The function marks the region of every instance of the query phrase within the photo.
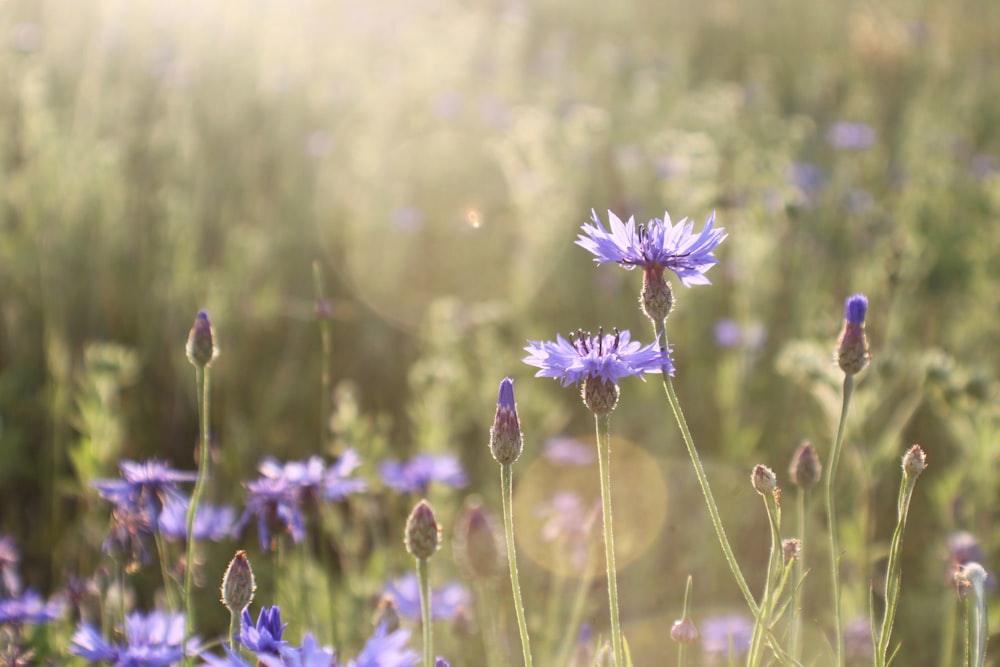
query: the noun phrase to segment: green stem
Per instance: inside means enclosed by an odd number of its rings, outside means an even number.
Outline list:
[[[162,581],[167,600],[167,605],[170,610],[174,610],[178,609],[176,597],[176,580],[170,575],[169,570],[167,552],[167,543],[158,527],[154,527],[154,541],[157,549]]]
[[[430,585],[429,580],[428,561],[424,558],[417,558],[417,573],[419,586],[422,622],[424,657],[424,667],[433,667],[435,660],[433,648],[433,635],[432,631],[433,621],[431,613]]]
[[[196,366],[196,379],[200,417],[200,459],[197,479],[188,510],[186,526],[187,530],[187,543],[184,584],[185,618],[185,641],[192,636],[193,620],[192,588],[195,542],[193,529],[196,512],[202,496],[208,475],[210,442],[209,437],[209,373],[207,367]],[[186,652],[182,664],[189,665],[190,659]]]
[[[966,651],[969,658],[968,663],[969,667],[982,667],[985,663],[987,642],[989,631],[985,593],[986,571],[977,563],[971,563],[963,567],[962,573],[968,583],[971,590],[967,591],[967,647]]]
[[[515,549],[513,524],[512,483],[512,472],[510,464],[501,464],[501,491],[507,549],[513,597],[515,609],[522,646],[523,656],[525,667],[530,667],[532,663],[529,638],[519,582]]]
[[[603,526],[606,558],[612,644],[616,667],[624,667],[624,651],[620,627],[613,533],[610,464],[610,437],[609,433],[610,415],[595,415],[601,487]]]
[[[712,494],[708,479],[693,440],[669,375],[663,373],[663,386],[681,432],[709,511],[712,523],[728,564],[740,590],[755,617],[760,613],[758,607],[733,553],[725,532],[717,505]],[[665,353],[667,342],[664,321],[655,327],[657,335],[661,341],[661,348]]]
[[[826,485],[826,507],[828,519],[828,530],[835,623],[835,664],[839,667],[844,666],[844,641],[841,590],[839,572],[840,555],[834,498],[835,479],[840,457],[849,405],[853,390],[854,375],[847,374],[844,379],[842,408],[836,437],[828,459]]]
[[[770,525],[771,543],[765,581],[764,591],[761,599],[760,608],[761,612],[756,618],[749,655],[747,665],[754,667],[760,663],[766,629],[769,625],[778,595],[778,582],[783,554],[779,531],[780,517],[775,497],[771,495],[763,498]]]
[[[239,644],[236,638],[240,633],[241,629],[241,613],[231,609],[230,614],[230,621],[228,643],[231,651],[235,654],[239,648]]]
[[[792,615],[789,642],[789,652],[792,658],[799,661],[801,654],[802,612],[801,607],[802,587],[806,570],[804,560],[804,550],[801,550],[793,565],[794,572],[791,611]],[[796,521],[797,536],[803,543],[809,544],[805,534],[806,526],[806,518],[808,510],[808,496],[805,488],[797,487],[796,508],[797,512]]]
[[[586,607],[589,592],[596,573],[596,554],[589,549],[583,573],[578,585],[571,608],[569,618],[563,627],[565,628],[562,641],[559,648],[554,665],[565,665],[569,663],[569,656],[575,643],[579,638],[579,631]]]
[[[897,523],[891,540],[885,585],[885,609],[880,633],[877,639],[877,644],[875,654],[875,667],[887,667],[889,659],[889,644],[901,586],[901,572],[902,540],[911,500],[917,477],[904,473],[897,506]]]
[[[331,395],[331,353],[332,347],[329,320],[325,312],[316,312],[319,320],[322,351],[321,384],[320,435],[320,448],[325,447],[329,424],[329,414]],[[313,261],[314,288],[317,306],[325,305],[325,292],[322,273],[319,261]]]
[[[685,594],[681,619],[689,619],[690,609],[690,598],[693,582],[693,577],[689,574],[686,581]],[[686,652],[687,642],[682,641],[678,643],[678,667],[685,667],[686,663]]]

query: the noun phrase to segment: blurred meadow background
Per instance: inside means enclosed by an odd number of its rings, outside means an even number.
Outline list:
[[[194,470],[198,431],[195,385],[183,346],[196,311],[210,312],[221,354],[212,367],[212,502],[240,505],[259,462],[358,452],[369,491],[333,517],[329,549],[364,556],[363,576],[345,584],[342,642],[356,651],[385,581],[413,569],[400,532],[415,497],[395,492],[380,480],[379,462],[426,452],[458,455],[469,481],[463,488],[429,487],[447,545],[431,564],[435,586],[464,578],[452,555],[452,529],[468,494],[500,514],[499,483],[487,442],[500,379],[514,376],[526,451],[514,468],[515,514],[525,605],[540,657],[581,630],[567,621],[577,598],[594,636],[607,634],[606,589],[586,563],[601,531],[584,519],[598,494],[595,461],[546,456],[566,437],[593,446],[593,421],[576,392],[539,378],[520,361],[527,340],[616,325],[649,343],[652,330],[637,306],[641,273],[601,266],[572,242],[591,212],[704,221],[713,210],[729,234],[707,286],[675,287],[677,304],[668,324],[677,370],[675,384],[751,588],[761,587],[770,535],[748,476],[754,463],[768,464],[791,494],[786,467],[800,440],[811,439],[825,462],[839,410],[839,372],[830,361],[847,294],[867,293],[873,362],[858,379],[838,491],[848,617],[868,617],[870,587],[879,582],[894,521],[900,456],[912,442],[924,446],[930,466],[918,485],[905,542],[897,665],[943,665],[948,620],[957,613],[948,546],[964,531],[978,539],[987,569],[996,564],[1000,419],[996,375],[1000,352],[1000,4],[986,0],[569,2],[565,0],[2,0],[0,21],[0,532],[15,538],[24,582],[48,596],[103,567],[109,507],[89,482],[117,476],[119,460],[154,458]],[[694,622],[746,610],[720,553],[676,426],[655,381],[625,380],[612,424],[622,624],[638,666],[672,664],[677,651],[665,638],[681,609],[685,578],[694,575]],[[227,618],[217,599],[217,583],[234,549],[248,549],[266,605],[280,602],[296,642],[306,625],[293,600],[273,598],[276,582],[252,530],[204,550],[198,602],[201,635],[224,634]],[[803,544],[813,569],[803,588],[808,641],[823,644],[830,619],[823,517],[818,501]],[[457,665],[484,665],[482,609],[439,624],[439,652]],[[500,576],[489,612],[512,665],[520,658],[507,580]],[[160,575],[153,566],[128,578],[138,609],[153,606]],[[68,622],[45,640],[57,665],[73,627]],[[321,321],[329,322],[331,355],[323,356]],[[318,561],[308,578],[331,578]],[[369,524],[382,541],[349,526]]]

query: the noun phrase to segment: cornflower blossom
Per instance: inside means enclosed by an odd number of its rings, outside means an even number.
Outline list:
[[[625,224],[612,212],[608,211],[611,231],[606,230],[596,213],[592,211],[593,225],[585,223],[576,243],[596,256],[594,261],[598,264],[614,262],[629,270],[640,267],[647,271],[655,271],[662,278],[663,269],[670,269],[686,287],[698,284],[711,284],[703,274],[719,261],[714,257],[713,251],[727,236],[723,228],[714,229],[715,213],[711,214],[706,220],[702,232],[696,235],[692,233],[693,223],[686,218],[673,225],[668,213],[664,213],[664,219],[655,218],[637,227],[633,216]]]
[[[140,462],[125,460],[119,464],[122,479],[98,480],[91,482],[92,486],[98,490],[101,496],[119,507],[131,506],[141,506],[148,512],[154,525],[167,499],[181,499],[183,495],[177,485],[183,482],[193,482],[197,480],[197,473],[176,470],[169,467],[166,463],[155,460]]]
[[[233,531],[237,535],[243,530],[252,517],[257,517],[258,536],[261,550],[267,552],[273,548],[277,535],[272,536],[272,532],[287,532],[295,543],[301,542],[305,536],[304,524],[295,488],[290,486],[284,479],[273,479],[265,477],[244,484],[248,491],[246,506]]]
[[[406,648],[410,632],[404,629],[389,633],[385,624],[381,623],[369,639],[356,659],[349,662],[347,667],[416,667],[421,661],[420,656],[412,650]]]
[[[753,630],[753,623],[747,617],[737,614],[707,618],[700,624],[701,644],[703,652],[710,656],[723,660],[727,660],[731,649],[734,656],[739,656],[749,651]]]
[[[60,618],[65,610],[65,604],[60,600],[47,601],[36,592],[29,589],[22,594],[0,599],[0,626],[7,625],[19,626],[28,625],[40,625]]]
[[[278,655],[281,648],[287,646],[288,642],[281,639],[283,632],[287,625],[281,623],[280,608],[276,605],[271,607],[263,607],[260,611],[255,625],[248,609],[244,609],[241,616],[241,628],[239,636],[240,643],[246,648],[254,652],[260,657],[267,654]]]
[[[226,505],[219,506],[201,503],[197,508],[193,526],[194,538],[198,541],[222,542],[231,536],[235,520],[235,509]],[[185,498],[167,501],[160,514],[157,527],[160,533],[168,538],[187,539],[187,515],[191,499]]]
[[[418,621],[421,616],[419,585],[416,573],[408,573],[390,581],[383,589],[382,594],[392,598],[395,603],[400,617]],[[451,620],[463,609],[468,609],[471,605],[471,597],[467,588],[463,584],[452,582],[432,590],[431,597],[432,617],[437,620]]]
[[[361,464],[361,460],[355,450],[349,448],[333,464],[327,465],[320,456],[313,456],[305,461],[293,461],[282,464],[273,458],[267,458],[259,465],[258,470],[264,477],[283,480],[291,487],[295,488],[302,506],[310,504],[321,498],[332,501],[340,500],[351,494],[367,490],[367,485],[364,480],[349,477]]]
[[[463,488],[467,483],[467,477],[459,460],[455,455],[420,453],[405,462],[392,459],[384,461],[379,468],[383,482],[389,487],[401,492],[407,492],[419,495],[426,495],[430,482],[436,482],[457,488]]]
[[[186,646],[188,654],[194,654],[199,640],[194,637],[184,644],[185,623],[183,614],[154,611],[147,615],[137,612],[130,613],[125,620],[124,643],[113,643],[105,640],[98,629],[88,624],[81,624],[71,639],[70,653],[94,662],[105,662],[120,667],[165,667],[177,663],[183,658]]]
[[[301,647],[281,646],[277,655],[271,654],[259,655],[253,664],[247,662],[227,648],[225,657],[219,657],[209,654],[203,654],[204,665],[211,667],[252,667],[258,663],[264,667],[416,667],[420,662],[420,655],[407,647],[410,634],[409,630],[398,630],[390,633],[383,622],[368,640],[359,655],[345,664],[338,662],[333,651],[320,645],[310,633],[306,633]]]
[[[122,557],[127,572],[133,572],[141,565],[149,563],[151,559],[149,543],[154,534],[154,524],[147,511],[139,505],[123,505],[115,507],[112,511],[111,527],[107,536],[102,543],[102,550],[106,553],[118,552]]]
[[[548,439],[543,446],[543,456],[555,465],[578,466],[584,466],[593,463],[597,457],[594,447],[574,438],[563,436],[558,436]]]

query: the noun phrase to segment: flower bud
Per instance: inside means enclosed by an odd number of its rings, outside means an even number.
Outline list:
[[[902,458],[902,466],[905,476],[914,478],[920,475],[926,467],[926,456],[920,445],[913,445]]]
[[[473,579],[490,580],[498,576],[502,571],[501,558],[502,546],[500,537],[490,514],[478,500],[469,500],[455,527],[454,542],[454,552],[456,561]]]
[[[441,545],[441,527],[437,524],[432,508],[426,500],[421,500],[415,507],[408,519],[405,526],[404,541],[408,552],[419,560],[425,560],[431,557]]]
[[[241,550],[236,552],[229,564],[224,575],[221,587],[221,601],[231,613],[241,614],[252,602],[256,586],[253,573],[245,551]]]
[[[501,381],[498,394],[498,399],[494,424],[490,432],[490,446],[493,457],[502,465],[510,465],[520,456],[523,446],[523,437],[520,429],[513,389],[513,380],[508,377]]]
[[[687,616],[674,622],[670,632],[671,638],[676,642],[683,644],[690,644],[696,642],[700,636],[694,623]]]
[[[787,565],[799,557],[801,549],[801,540],[794,538],[789,538],[782,541],[783,562]]]
[[[195,321],[189,333],[186,349],[187,356],[191,363],[197,367],[203,368],[208,366],[218,354],[218,350],[214,344],[214,333],[206,312],[203,310],[198,313]]]
[[[812,444],[807,440],[802,440],[793,457],[789,469],[791,480],[797,486],[804,489],[810,488],[820,481],[822,474],[822,465]]]
[[[870,351],[865,331],[865,319],[868,303],[866,297],[860,293],[847,298],[845,305],[845,322],[837,344],[836,357],[838,364],[845,374],[850,375],[857,374],[866,366],[870,359]]]
[[[776,476],[771,469],[763,465],[758,464],[752,469],[751,480],[754,489],[759,493],[764,496],[774,495],[777,488]]]

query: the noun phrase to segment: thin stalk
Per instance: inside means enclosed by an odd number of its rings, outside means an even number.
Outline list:
[[[897,523],[891,540],[885,585],[885,610],[875,652],[875,667],[887,667],[889,659],[889,644],[901,586],[901,546],[910,504],[917,477],[904,473],[900,488],[897,510]]]
[[[778,581],[780,573],[781,561],[783,554],[779,530],[780,522],[780,516],[776,501],[773,495],[762,496],[769,521],[771,540],[770,550],[766,573],[765,583],[760,605],[761,613],[756,617],[749,655],[747,664],[751,667],[761,664],[762,652],[765,632],[770,622],[772,612],[775,607],[775,600],[778,596]]]
[[[843,386],[843,399],[841,413],[836,437],[833,444],[827,466],[826,491],[826,507],[828,519],[829,546],[831,561],[831,572],[835,625],[835,664],[839,667],[844,666],[844,641],[841,590],[839,572],[840,555],[834,498],[835,478],[839,463],[850,400],[853,393],[854,379],[853,374],[845,374]]]
[[[690,597],[693,581],[693,577],[688,575],[686,582],[684,601],[683,606],[682,619],[688,619],[690,611]],[[678,667],[685,667],[686,663],[686,654],[687,642],[682,641],[678,643]]]
[[[596,569],[596,561],[595,554],[589,550],[583,574],[580,580],[572,604],[568,621],[564,624],[565,630],[554,665],[567,665],[574,642],[579,638],[579,630],[584,614],[589,593]]]
[[[950,589],[945,591],[944,596],[944,603],[943,607],[945,611],[943,622],[941,645],[941,651],[938,664],[942,667],[954,667],[955,639],[958,623],[958,605],[956,604],[954,590]]]
[[[513,528],[512,477],[511,464],[501,464],[501,491],[508,559],[515,610],[521,641],[525,667],[531,667],[532,661],[529,638],[519,582]]]
[[[795,660],[799,660],[801,655],[802,612],[801,607],[802,587],[805,573],[804,550],[799,552],[793,566],[795,583],[792,593],[791,624],[789,642],[789,652]],[[806,488],[797,487],[796,508],[797,514],[796,521],[797,537],[804,542],[808,543],[805,533],[808,508],[808,498]]]
[[[241,612],[230,610],[230,620],[228,642],[231,651],[235,654],[237,651],[240,645],[236,638],[240,634],[241,628]]]
[[[196,379],[200,417],[200,459],[197,479],[188,510],[186,525],[187,542],[184,583],[185,621],[185,642],[191,637],[194,622],[191,590],[193,577],[195,543],[193,527],[197,509],[202,497],[208,476],[210,442],[209,437],[209,368],[196,365]],[[183,665],[190,665],[190,658],[185,651]]]
[[[331,353],[332,347],[328,311],[324,312],[327,307],[321,267],[319,261],[313,261],[313,267],[314,287],[322,348],[321,385],[320,432],[320,447],[323,448],[325,444],[329,425],[328,418],[331,396]]]
[[[610,462],[610,437],[609,433],[610,415],[595,415],[599,461],[605,553],[606,558],[612,644],[616,667],[623,667],[625,663],[619,617],[619,611],[613,537]]]
[[[178,609],[176,585],[176,580],[170,575],[167,557],[167,543],[158,527],[154,526],[154,540],[158,554],[158,558],[160,567],[164,590],[166,594],[168,608],[172,611]]]
[[[486,667],[497,667],[503,663],[498,649],[497,628],[497,622],[494,608],[491,603],[495,600],[494,589],[495,582],[491,581],[488,584],[476,578],[473,582],[473,587],[477,616],[481,620],[480,625],[486,658]]]
[[[417,558],[417,574],[419,586],[422,622],[424,657],[424,667],[433,667],[435,660],[433,648],[433,635],[432,630],[433,620],[431,614],[431,605],[428,561],[424,558]]]
[[[663,386],[681,432],[707,505],[714,528],[728,564],[740,590],[755,617],[759,615],[759,609],[733,553],[725,532],[719,511],[710,487],[709,482],[695,445],[673,386],[671,377],[664,372],[663,377]],[[667,347],[667,341],[664,321],[654,328],[661,342],[661,349],[665,351]]]
[[[984,568],[977,563],[970,563],[963,566],[961,575],[969,588],[966,593],[967,617],[967,647],[968,663],[969,667],[981,667],[985,664],[987,643],[989,631],[986,602],[985,597],[986,593],[985,586],[987,574]]]

